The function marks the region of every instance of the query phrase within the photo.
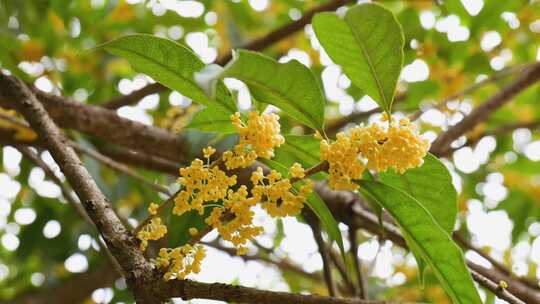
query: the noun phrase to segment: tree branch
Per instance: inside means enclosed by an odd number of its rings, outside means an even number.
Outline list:
[[[332,272],[330,266],[331,265],[328,252],[325,244],[322,238],[321,231],[318,220],[313,214],[308,214],[308,212],[303,212],[304,217],[311,228],[314,238],[318,247],[319,253],[321,257],[323,265],[323,275],[325,283],[327,287],[328,292],[330,296],[336,296],[336,285],[332,275]]]
[[[79,197],[88,215],[97,228],[109,248],[127,275],[127,282],[135,297],[143,302],[156,303],[156,300],[146,293],[145,280],[152,268],[137,247],[134,238],[122,223],[109,204],[88,172],[80,162],[74,150],[67,143],[66,139],[51,119],[44,108],[23,82],[16,78],[9,76],[0,73],[0,89],[3,96],[14,101],[18,110],[30,124],[43,141],[54,159]]]
[[[389,304],[398,302],[380,301],[375,301],[355,299],[336,298],[313,295],[294,294],[285,292],[278,292],[268,291],[245,287],[218,283],[204,283],[187,280],[181,281],[169,281],[163,291],[168,295],[172,297],[180,297],[185,300],[200,298],[240,303],[275,304]]]
[[[75,210],[91,227],[96,227],[92,221],[85,212],[84,208],[79,201],[66,185],[58,178],[52,169],[35,153],[27,147],[17,146],[15,147],[29,160],[39,167],[45,172],[46,176],[50,178],[61,190],[62,195],[66,200]],[[123,274],[123,270],[115,258],[111,253],[105,244],[104,245],[100,238],[96,238],[100,249],[101,249],[105,252],[115,269],[118,274]]]
[[[540,78],[540,62],[531,65],[519,78],[504,88],[498,93],[490,98],[479,106],[474,109],[471,113],[458,123],[450,128],[446,131],[438,136],[431,146],[431,152],[437,155],[445,155],[448,151],[452,142],[457,139],[468,131],[471,130],[480,123],[488,119],[491,114],[508,102],[514,97],[521,92],[537,82]]]
[[[522,71],[526,69],[530,65],[518,65],[520,66],[509,67],[498,72],[472,85],[441,100],[436,104],[432,107],[428,107],[428,109],[442,109],[445,105],[451,101],[472,93],[473,92],[487,85],[497,81],[506,77]],[[419,110],[410,116],[409,119],[413,121],[420,117],[426,110],[419,109]]]
[[[49,94],[34,88],[33,93],[43,104],[51,118],[61,127],[66,128],[72,128],[82,132],[88,133],[98,138],[128,147],[135,150],[140,151],[178,162],[184,161],[189,152],[189,145],[182,136],[177,135],[156,127],[147,125],[118,116],[114,111],[95,106],[75,102],[68,98]],[[8,108],[16,106],[12,98],[0,95],[0,105]]]

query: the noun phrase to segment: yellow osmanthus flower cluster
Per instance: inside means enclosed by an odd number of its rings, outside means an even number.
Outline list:
[[[227,190],[236,184],[236,175],[229,176],[217,166],[210,167],[209,158],[216,151],[212,147],[208,147],[203,151],[207,160],[207,165],[201,159],[195,159],[189,167],[180,169],[180,177],[178,180],[179,184],[184,188],[174,199],[175,205],[173,209],[173,214],[180,215],[190,210],[197,210],[201,216],[204,212],[204,203],[209,202],[214,202],[223,199],[227,196]]]
[[[254,186],[252,190],[253,197],[261,203],[261,207],[272,217],[276,217],[295,216],[299,214],[306,200],[307,196],[312,190],[312,183],[309,181],[301,187],[299,191],[293,188],[289,178],[283,178],[279,172],[273,170],[265,177],[261,166],[256,171],[252,173],[251,180]],[[304,175],[304,171],[297,163],[291,169],[290,175],[293,177],[299,177]]]
[[[205,207],[212,207],[212,213],[204,220],[208,225],[217,230],[223,239],[232,243],[240,256],[248,252],[247,243],[263,232],[263,228],[254,224],[254,207],[258,204],[273,217],[295,216],[299,214],[312,188],[312,183],[308,181],[298,188],[293,187],[292,182],[305,178],[306,173],[300,164],[296,163],[291,166],[288,178],[284,178],[276,171],[271,171],[266,177],[261,167],[250,177],[253,184],[251,191],[244,185],[233,189],[237,182],[237,175],[227,175],[217,164],[223,163],[229,170],[252,165],[258,157],[269,159],[274,156],[274,149],[285,142],[281,133],[277,114],[260,114],[256,112],[250,112],[246,123],[242,122],[240,114],[236,113],[231,118],[240,136],[239,142],[232,151],[223,152],[221,161],[210,163],[211,156],[217,151],[210,146],[202,150],[206,162],[200,159],[193,160],[190,166],[180,169],[180,176],[178,182],[182,188],[174,200],[173,214],[180,215],[191,210],[196,210],[203,215]],[[182,279],[191,273],[199,273],[201,261],[205,255],[203,246],[193,246],[188,244],[177,248],[161,248],[159,256],[155,259],[157,266],[167,270],[164,276],[165,280]],[[139,233],[146,248],[147,241],[161,237],[161,220],[156,217]],[[160,206],[152,203],[149,208],[150,214],[156,215]],[[196,228],[190,227],[189,234],[194,237],[200,234]]]
[[[337,190],[353,190],[359,188],[352,180],[360,178],[366,167],[376,172],[383,172],[391,168],[402,174],[407,170],[421,165],[426,154],[429,149],[429,142],[421,138],[416,130],[416,126],[410,123],[408,119],[401,119],[398,123],[394,118],[383,115],[382,121],[388,123],[387,127],[377,123],[366,126],[358,126],[350,129],[348,134],[341,132],[337,134],[337,141],[330,143],[326,140],[322,140],[320,146],[321,159],[329,162],[329,186]]]
[[[137,238],[141,241],[140,248],[143,251],[145,251],[149,240],[158,240],[165,236],[167,232],[167,227],[162,224],[161,218],[157,217],[151,220],[147,225],[137,233]]]
[[[202,260],[203,260],[206,254],[204,247],[200,245],[193,245],[188,244],[175,248],[160,248],[159,255],[156,259],[156,265],[161,268],[167,269],[167,271],[164,275],[164,279],[168,281],[172,279],[183,279],[191,273],[199,273]]]
[[[359,150],[358,145],[354,142],[352,138],[341,132],[337,134],[337,141],[330,143],[326,140],[322,140],[320,143],[320,159],[329,162],[329,185],[332,189],[339,190],[355,190],[358,186],[351,181],[360,178],[365,168],[364,164],[359,157]]]
[[[253,223],[254,212],[250,209],[258,203],[257,197],[248,197],[247,186],[241,185],[237,191],[229,190],[226,198],[224,199],[223,208],[217,207],[213,209],[211,215],[206,219],[206,223],[217,229],[223,239],[231,242],[237,249],[237,254],[241,255],[247,253],[246,243],[263,232],[263,228],[259,226],[255,226]],[[226,218],[225,212],[229,211],[232,218]]]
[[[271,159],[274,155],[274,148],[279,146],[285,142],[284,138],[280,133],[279,116],[273,113],[260,115],[257,111],[253,111],[248,114],[248,119],[247,123],[243,123],[239,112],[231,115],[232,122],[240,136],[239,143],[234,147],[233,151],[227,151],[222,155],[227,169],[245,168],[253,164],[258,157],[267,159]]]
[[[167,226],[163,225],[160,217],[153,217],[148,224],[147,224],[139,231],[138,231],[136,236],[140,241],[140,250],[145,251],[148,245],[148,241],[153,240],[159,240],[167,234]],[[152,202],[148,208],[148,211],[151,216],[155,216],[157,213],[159,205]]]

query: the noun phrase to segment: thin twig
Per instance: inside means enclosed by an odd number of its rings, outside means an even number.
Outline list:
[[[349,293],[353,295],[356,293],[356,289],[354,284],[348,272],[345,264],[343,263],[341,258],[338,252],[334,251],[330,246],[326,246],[326,251],[332,262],[336,267],[336,268],[347,288]]]
[[[319,251],[323,264],[323,274],[326,285],[330,296],[336,296],[336,284],[333,278],[332,272],[330,266],[330,261],[328,252],[321,233],[320,225],[318,221],[314,215],[304,212],[305,217],[306,221],[311,228],[314,238],[318,247]]]
[[[470,270],[472,277],[483,286],[490,290],[494,294],[499,298],[513,304],[527,304],[522,301],[507,291],[504,287],[500,286],[500,284],[496,284],[490,280],[473,270]]]
[[[540,78],[540,62],[531,65],[523,72],[521,76],[476,108],[460,122],[453,126],[443,133],[439,135],[432,145],[430,150],[433,154],[440,155],[445,155],[450,148],[452,142],[487,119],[488,119],[491,114],[508,102],[514,97],[521,92],[537,82]]]
[[[56,175],[52,169],[35,153],[31,149],[27,147],[19,146],[15,146],[21,153],[25,157],[43,170],[47,177],[49,177],[61,190],[62,195],[66,200],[76,211],[91,227],[95,226],[91,219],[87,215],[83,207],[79,202],[79,201],[65,184]],[[124,276],[125,274],[123,270],[116,259],[112,254],[106,245],[102,241],[99,236],[95,237],[98,243],[98,246],[105,252],[112,264],[115,269],[120,275]]]
[[[487,85],[497,81],[506,77],[517,73],[522,71],[527,68],[528,64],[524,65],[520,65],[506,68],[464,89],[442,99],[438,103],[431,107],[424,109],[420,109],[409,117],[410,120],[413,121],[417,119],[424,113],[429,109],[436,109],[440,110],[449,102],[460,98],[466,95],[470,94],[479,89]]]
[[[349,225],[349,240],[351,248],[350,251],[352,255],[354,268],[355,270],[357,280],[358,288],[357,287],[358,293],[358,297],[362,299],[368,299],[367,288],[367,282],[363,275],[361,262],[358,256],[357,250],[358,252],[357,230],[355,226]]]
[[[509,276],[511,276],[520,281],[524,284],[528,286],[537,290],[540,290],[539,284],[525,277],[520,277],[516,276],[504,265],[492,257],[487,253],[485,253],[482,249],[477,247],[464,237],[457,232],[453,234],[453,239],[464,248],[471,250],[475,252],[485,259],[495,268],[503,274]]]
[[[121,172],[137,180],[166,195],[171,195],[170,191],[165,187],[156,183],[146,180],[143,176],[132,170],[127,166],[112,159],[94,150],[85,147],[73,141],[68,141],[68,144],[74,148],[77,151],[85,154],[113,169]],[[31,128],[27,122],[0,112],[0,118],[8,120],[13,123],[25,128]]]

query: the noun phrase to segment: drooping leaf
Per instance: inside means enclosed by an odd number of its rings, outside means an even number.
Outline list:
[[[101,47],[113,54],[124,58],[128,60],[135,70],[147,74],[155,80],[168,87],[179,92],[197,102],[208,106],[212,105],[222,108],[224,111],[235,112],[237,108],[228,100],[221,100],[210,98],[196,83],[193,75],[204,67],[204,63],[188,48],[170,40],[150,35],[142,34],[135,34],[121,37],[103,44]]]
[[[356,6],[348,10],[343,19],[334,13],[319,13],[313,19],[313,28],[318,39],[326,52],[333,61],[341,66],[345,73],[351,81],[368,95],[378,102],[383,109],[390,112],[397,82],[403,62],[403,51],[404,39],[402,29],[395,17],[390,11],[377,4],[366,3]]]
[[[407,236],[407,241],[412,242],[424,259],[433,270],[445,290],[454,303],[465,304],[478,304],[482,303],[466,266],[463,254],[458,246],[454,243],[449,235],[435,221],[432,215],[415,199],[408,194],[394,187],[378,182],[361,180],[357,183],[362,187],[390,213]]]
[[[407,170],[404,174],[400,174],[393,171],[388,171],[380,174],[379,176],[382,182],[404,191],[413,197],[424,207],[425,207],[447,234],[451,235],[454,229],[457,215],[457,193],[453,185],[451,176],[444,164],[434,156],[429,153],[424,159],[423,165],[419,167]]]
[[[232,62],[228,64],[221,76],[236,78],[246,83],[255,99],[261,102],[271,104],[280,108],[284,113],[316,130],[321,130],[324,122],[324,109],[325,101],[322,90],[315,76],[308,68],[297,61],[293,60],[286,63],[279,63],[268,57],[258,53],[243,50],[239,50],[236,54]]]

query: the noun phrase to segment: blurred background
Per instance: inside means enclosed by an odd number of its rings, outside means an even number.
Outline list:
[[[93,48],[109,40],[131,33],[147,33],[171,39],[188,46],[206,63],[210,64],[230,51],[285,25],[301,19],[307,11],[328,2],[313,0],[0,0],[0,68],[9,71],[44,92],[70,97],[78,103],[99,105],[144,88],[154,80],[135,72],[126,61]],[[518,75],[527,65],[540,60],[540,0],[457,0],[425,1],[376,1],[395,12],[405,32],[405,59],[394,109],[398,118],[417,113],[417,123],[426,139],[434,140],[438,134],[458,122],[478,104],[496,93]],[[67,202],[60,188],[42,169],[11,145],[2,144],[0,151],[0,300],[7,302],[35,297],[49,303],[74,303],[68,293],[76,293],[75,303],[128,303],[133,301],[125,283],[108,265],[94,231]],[[514,275],[538,282],[540,273],[540,86],[532,86],[487,121],[453,143],[444,160],[451,172],[459,197],[459,214],[456,226],[473,244],[510,269]],[[190,276],[195,281],[232,283],[272,290],[327,293],[321,275],[322,261],[309,226],[294,218],[275,221],[259,209],[256,220],[266,229],[246,257],[231,256],[229,248],[212,233],[206,237],[208,255],[199,274]],[[327,100],[327,127],[331,135],[352,124],[380,119],[376,103],[368,96],[363,95],[321,49],[308,23],[296,33],[266,48],[264,53],[282,62],[297,60],[315,71],[323,85]],[[363,262],[372,297],[435,303],[450,303],[434,277],[429,275],[422,290],[412,254],[362,230],[358,235],[359,247],[351,249]],[[113,107],[119,116],[163,128],[190,138],[192,157],[209,143],[218,147],[229,147],[235,139],[184,128],[199,107],[177,92],[162,90],[136,99],[133,103]],[[83,162],[120,214],[133,226],[146,217],[146,205],[166,197],[133,176],[117,170],[83,153]],[[150,181],[175,189],[175,177],[140,167],[131,162],[130,170]],[[225,83],[233,92],[241,109],[247,110],[253,107],[248,88],[238,80],[226,79]],[[86,149],[105,151],[112,145],[77,131],[67,130],[69,137]],[[32,139],[36,135],[25,127],[15,125],[6,117],[14,114],[0,107],[0,130],[15,130],[20,139]],[[286,117],[281,117],[282,132],[300,134],[305,130]],[[62,181],[63,176],[47,151],[38,151],[39,158],[52,168]],[[466,251],[466,258],[490,268],[489,262],[473,251]],[[505,303],[483,291],[485,303]],[[348,251],[347,226],[340,225]],[[174,231],[180,224],[171,219],[169,229]],[[219,303],[207,300],[193,300],[192,303]]]

